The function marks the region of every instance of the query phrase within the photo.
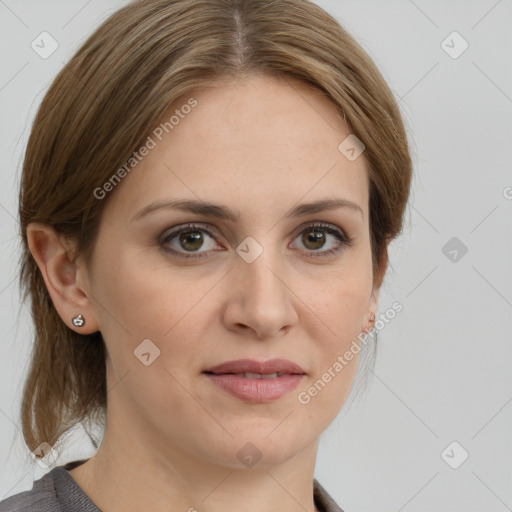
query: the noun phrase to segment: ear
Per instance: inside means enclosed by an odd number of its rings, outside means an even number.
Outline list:
[[[377,312],[379,294],[380,290],[388,264],[388,247],[390,240],[388,239],[385,244],[385,246],[380,258],[378,270],[373,279],[373,285],[369,303],[368,314],[369,316],[372,312],[376,316],[376,310]],[[373,326],[372,321],[371,323],[368,318],[365,329],[370,330]]]
[[[63,235],[58,233],[49,225],[37,222],[32,222],[27,227],[27,236],[29,248],[40,270],[53,303],[58,313],[66,325],[79,334],[88,334],[96,332],[99,328],[95,312],[92,304],[90,295],[84,287],[89,283],[85,266],[73,260],[73,244],[67,241]],[[86,321],[80,328],[73,325],[72,318],[81,313]]]

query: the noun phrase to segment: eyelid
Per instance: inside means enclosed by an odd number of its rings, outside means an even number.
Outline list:
[[[337,246],[333,249],[327,250],[309,251],[305,251],[309,256],[314,257],[331,256],[340,252],[345,248],[352,246],[355,242],[355,238],[349,236],[345,230],[333,224],[327,223],[320,221],[313,221],[298,228],[299,230],[294,239],[298,236],[306,232],[316,230],[326,232],[336,238],[338,242]]]
[[[319,256],[326,256],[341,251],[344,247],[353,245],[355,239],[349,236],[344,229],[333,224],[320,221],[310,221],[303,224],[294,230],[294,240],[300,235],[309,230],[313,231],[316,228],[336,237],[339,243],[335,249],[313,251],[301,250],[314,257]],[[195,223],[191,222],[180,226],[166,229],[158,238],[159,244],[163,245],[183,232],[196,231],[205,231],[214,239],[218,242],[217,238],[220,233],[217,228],[201,222]],[[198,252],[189,252],[166,248],[166,251],[186,259],[192,258],[207,257],[210,251]]]
[[[174,228],[166,228],[159,237],[159,242],[167,238],[165,234],[172,235],[170,234],[176,235],[184,231],[198,229],[203,229],[212,235],[218,236],[222,236],[218,230],[218,229],[211,225],[199,222],[197,223],[190,222],[182,225],[179,225]],[[294,233],[301,234],[306,229],[316,227],[324,229],[332,229],[338,232],[347,239],[351,238],[347,234],[344,229],[333,224],[320,221],[310,221],[301,225],[291,232],[290,235]]]
[[[159,243],[162,243],[169,239],[174,237],[183,232],[194,231],[192,230],[200,231],[204,230],[213,236],[218,236],[219,233],[217,229],[207,224],[199,223],[187,223],[174,227],[165,229],[159,237],[158,236]]]
[[[317,228],[328,230],[331,230],[338,233],[342,236],[348,239],[349,238],[344,229],[334,224],[326,222],[320,221],[310,221],[305,223],[300,226],[294,231],[298,235],[304,232],[306,229]]]

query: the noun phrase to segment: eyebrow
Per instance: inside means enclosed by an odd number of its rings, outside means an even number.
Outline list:
[[[222,205],[189,199],[177,199],[175,200],[163,200],[152,203],[145,207],[134,215],[131,220],[132,222],[142,218],[154,211],[162,209],[175,209],[196,214],[213,217],[223,220],[235,222],[242,216],[238,210],[234,210]],[[301,204],[294,207],[285,214],[283,218],[299,217],[334,209],[345,208],[359,213],[364,216],[362,208],[357,204],[351,201],[344,199],[339,198],[335,199],[326,199],[308,203]]]

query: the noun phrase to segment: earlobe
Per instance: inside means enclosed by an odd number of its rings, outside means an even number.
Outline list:
[[[371,311],[368,318],[367,325],[361,330],[365,333],[368,334],[369,332],[373,327],[373,325],[375,321],[375,313],[372,311]]]
[[[79,268],[77,262],[73,260],[73,251],[70,243],[52,227],[44,223],[34,222],[27,225],[27,238],[30,251],[40,270],[53,303],[64,323],[77,332],[84,334],[89,334],[100,330],[92,306],[90,297],[85,290],[83,284],[79,282],[78,276],[85,271],[85,268]],[[87,324],[78,325],[72,320],[80,313],[87,318]]]

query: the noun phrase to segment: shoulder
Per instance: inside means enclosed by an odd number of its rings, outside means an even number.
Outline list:
[[[39,479],[34,482],[32,488],[9,497],[0,502],[0,512],[58,512],[61,510],[57,500],[54,477],[56,472],[56,467]]]
[[[320,512],[344,512],[327,492],[320,484],[315,478],[314,480],[314,501],[317,508]]]
[[[82,489],[78,485],[69,472],[69,470],[83,463],[88,459],[71,461],[63,466],[56,466],[42,477],[34,482],[31,490],[25,491],[12,496],[0,502],[0,512],[101,512]]]

